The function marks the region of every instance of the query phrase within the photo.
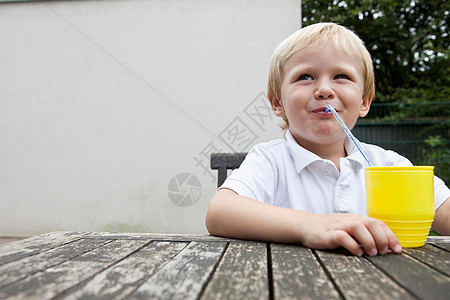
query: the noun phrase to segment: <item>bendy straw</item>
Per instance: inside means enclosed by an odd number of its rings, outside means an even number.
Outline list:
[[[331,111],[338,122],[344,130],[348,136],[357,148],[364,158],[370,167],[373,167],[374,165],[368,157],[364,150],[362,146],[359,142],[354,136],[346,125],[337,113],[335,109],[331,105],[327,105],[325,112]]]

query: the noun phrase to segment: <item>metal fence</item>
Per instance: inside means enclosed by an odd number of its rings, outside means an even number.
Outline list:
[[[363,142],[378,145],[386,149],[393,150],[406,157],[412,161],[414,165],[430,165],[435,166],[435,174],[445,181],[448,185],[450,181],[450,102],[440,102],[436,103],[416,103],[412,104],[400,103],[372,103],[370,112],[366,118],[360,118],[352,131],[357,138]]]

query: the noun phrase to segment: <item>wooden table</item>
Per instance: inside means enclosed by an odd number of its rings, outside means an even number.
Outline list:
[[[350,255],[342,249],[330,251],[317,251],[294,245],[246,241],[220,238],[204,235],[130,234],[68,232],[55,232],[5,244],[0,246],[0,299],[51,299],[56,298],[83,299],[156,299],[339,299],[450,299],[450,237],[430,237],[424,247],[404,250],[403,254],[389,254],[382,256],[360,258]]]

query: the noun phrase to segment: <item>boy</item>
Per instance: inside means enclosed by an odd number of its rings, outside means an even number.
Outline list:
[[[272,57],[269,74],[268,94],[274,113],[285,121],[286,140],[278,140],[257,145],[251,150],[239,169],[235,170],[211,199],[206,218],[206,227],[211,234],[230,237],[278,242],[299,243],[307,247],[318,249],[332,249],[341,246],[360,257],[365,251],[368,255],[386,254],[389,250],[399,254],[402,250],[397,238],[384,222],[366,216],[365,208],[364,169],[367,165],[359,152],[347,138],[345,133],[331,113],[324,110],[329,103],[333,106],[349,128],[353,128],[358,118],[366,116],[375,93],[372,60],[362,41],[352,32],[342,26],[331,23],[319,23],[301,29],[289,37],[278,46]],[[436,213],[433,229],[442,234],[450,234],[450,192],[441,179],[435,177],[435,201]],[[363,144],[370,159],[378,166],[410,166],[411,162],[396,153],[373,145]]]

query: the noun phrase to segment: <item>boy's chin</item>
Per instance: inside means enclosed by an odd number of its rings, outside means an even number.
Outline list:
[[[323,132],[312,134],[308,136],[305,136],[301,134],[297,135],[291,131],[292,135],[299,145],[324,146],[329,146],[339,144],[343,144],[346,138],[345,132],[344,135],[334,132]]]
[[[297,134],[294,133],[292,134],[298,136],[298,138],[303,140],[307,140],[312,143],[318,143],[322,144],[323,143],[327,144],[332,143],[342,142],[345,140],[346,136],[345,132],[340,128],[337,129],[332,127],[326,127],[322,128],[318,128],[310,133],[305,135],[300,129]]]

